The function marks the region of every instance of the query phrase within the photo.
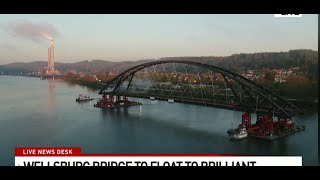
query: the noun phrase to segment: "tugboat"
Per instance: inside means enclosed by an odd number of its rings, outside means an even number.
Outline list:
[[[76,97],[76,102],[86,101],[90,101],[94,99],[93,97],[92,99],[92,97],[80,94],[78,97],[77,99]]]
[[[248,135],[247,131],[245,127],[243,127],[239,129],[240,131],[235,133],[231,138],[231,139],[236,140],[240,140],[248,137]]]

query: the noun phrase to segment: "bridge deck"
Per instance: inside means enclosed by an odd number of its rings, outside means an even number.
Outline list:
[[[166,101],[170,99],[174,100],[174,102],[181,103],[192,104],[204,106],[219,108],[232,110],[241,111],[247,111],[249,106],[248,105],[242,106],[238,104],[234,103],[235,104],[227,104],[217,100],[216,101],[193,98],[189,98],[183,97],[184,98],[166,96],[162,96],[150,94],[129,93],[124,93],[117,92],[113,93],[106,93],[106,95],[124,96],[136,98],[150,99],[150,97],[154,97],[155,100]],[[269,109],[265,108],[264,109],[260,107],[258,109],[254,106],[250,106],[250,111],[256,113],[270,113]],[[276,115],[280,115],[282,113],[280,112],[272,112],[272,114]]]

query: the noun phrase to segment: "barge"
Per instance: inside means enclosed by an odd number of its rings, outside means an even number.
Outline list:
[[[116,101],[114,100],[114,96],[110,95],[107,99],[107,96],[104,95],[95,105],[94,103],[94,107],[102,108],[106,109],[110,109],[123,107],[127,107],[141,105],[143,104],[141,102],[131,101],[127,99],[129,98],[125,97],[124,96],[122,100],[120,96],[118,96],[116,97]]]
[[[278,118],[278,120],[273,120],[272,116],[270,115],[257,115],[257,120],[256,124],[251,124],[251,115],[248,113],[244,113],[242,116],[242,122],[238,127],[233,129],[229,129],[227,132],[231,137],[230,139],[234,140],[235,139],[243,139],[249,137],[261,139],[266,140],[274,140],[294,134],[298,132],[304,131],[306,127],[304,126],[297,126],[293,120],[291,118],[287,117]]]

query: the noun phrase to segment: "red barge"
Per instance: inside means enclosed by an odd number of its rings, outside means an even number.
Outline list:
[[[96,104],[94,104],[94,107],[104,108],[109,109],[113,108],[126,107],[139,105],[143,105],[142,104],[141,102],[131,101],[125,96],[118,96],[117,95],[115,99],[114,97],[116,96],[111,95],[108,96],[104,95],[103,94],[102,99],[98,100]],[[116,102],[115,100],[116,99]]]
[[[242,122],[238,127],[238,128],[228,130],[229,135],[230,134],[234,134],[234,137],[235,136],[245,129],[248,135],[247,137],[252,137],[267,140],[274,140],[301,131],[305,130],[305,126],[297,126],[293,120],[289,117],[280,117],[279,116],[277,120],[274,120],[272,116],[267,114],[265,115],[257,115],[257,120],[255,124],[251,124],[251,117],[250,113],[245,112],[242,116]]]

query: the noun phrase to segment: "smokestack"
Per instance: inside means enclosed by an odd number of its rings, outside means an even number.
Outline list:
[[[54,42],[52,38],[51,40],[51,57],[50,61],[51,65],[51,70],[54,71]]]
[[[48,48],[48,66],[47,66],[49,70],[50,66],[50,48]]]
[[[50,41],[50,47],[48,49],[48,73],[55,73],[54,64],[54,41],[52,38]]]

